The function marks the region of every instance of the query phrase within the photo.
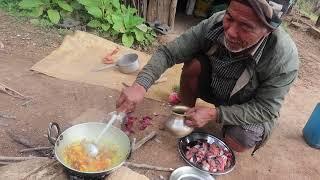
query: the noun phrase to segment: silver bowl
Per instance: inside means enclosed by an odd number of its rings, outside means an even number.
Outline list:
[[[178,144],[178,149],[181,156],[183,160],[193,167],[203,172],[208,173],[212,175],[221,175],[226,174],[230,172],[234,169],[236,161],[235,156],[233,152],[223,141],[216,137],[212,135],[207,133],[194,132],[189,135],[185,137],[179,139]],[[232,155],[232,157],[230,165],[225,171],[213,172],[207,171],[203,169],[202,168],[202,167],[195,164],[189,161],[186,157],[187,147],[189,146],[193,146],[199,143],[197,141],[206,142],[210,144],[215,144],[226,151],[230,152]]]
[[[188,166],[184,166],[177,169],[171,174],[170,179],[171,180],[214,180],[216,179],[212,176],[206,173],[204,173],[192,167]]]

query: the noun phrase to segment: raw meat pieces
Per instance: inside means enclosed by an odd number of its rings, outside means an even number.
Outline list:
[[[129,116],[128,115],[127,119],[123,124],[122,129],[125,133],[129,135],[129,134],[134,133],[133,129],[134,121],[138,120],[137,119],[137,117]]]
[[[151,122],[152,118],[148,116],[146,116],[142,118],[143,119],[139,121],[140,125],[139,123],[139,130],[143,130],[146,129],[150,124],[151,126]]]
[[[128,116],[127,120],[123,123],[122,128],[123,131],[128,135],[132,134],[133,132],[134,134],[133,126],[134,128],[134,122],[138,120],[138,118],[133,116]],[[152,118],[149,116],[145,116],[140,120],[139,121],[138,127],[140,131],[141,129],[141,131],[146,129],[150,124],[151,126],[151,122]]]
[[[190,162],[195,164],[196,165],[202,167],[202,169],[207,171],[214,172],[222,172],[230,166],[231,162],[232,154],[229,152],[224,150],[215,144],[210,144],[206,142],[198,142],[198,144],[192,147],[187,147],[186,157]]]

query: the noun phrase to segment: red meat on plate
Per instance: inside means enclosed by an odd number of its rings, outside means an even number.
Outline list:
[[[232,158],[232,154],[228,151],[224,150],[217,145],[215,144],[210,144],[206,142],[198,142],[198,144],[192,147],[187,147],[186,156],[186,157],[190,162],[202,167],[202,169],[207,171],[214,172],[221,172],[223,171],[230,166]]]

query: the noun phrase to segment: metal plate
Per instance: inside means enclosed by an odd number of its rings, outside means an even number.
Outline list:
[[[192,167],[188,166],[184,166],[177,169],[171,174],[170,179],[171,180],[214,180],[216,179],[212,176],[206,173],[204,173]]]
[[[203,172],[208,173],[214,175],[221,175],[226,174],[230,172],[234,169],[236,161],[235,160],[235,156],[233,152],[223,141],[216,137],[212,135],[207,133],[194,132],[189,135],[178,140],[178,149],[181,156],[185,162],[186,162],[193,167]],[[221,171],[213,173],[214,172],[207,171],[202,169],[202,167],[198,166],[195,164],[189,161],[186,157],[187,146],[193,146],[197,144],[198,140],[209,143],[210,144],[215,144],[219,146],[221,148],[225,150],[230,152],[232,154],[232,158],[230,167],[225,170],[226,171],[221,172]]]

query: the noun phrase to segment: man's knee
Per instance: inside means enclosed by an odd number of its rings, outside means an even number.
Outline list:
[[[230,148],[237,152],[243,152],[254,147],[256,145],[262,140],[263,133],[263,129],[261,132],[260,130],[256,131],[257,130],[244,129],[243,127],[239,126],[231,126],[226,128],[225,129],[225,135],[224,139]]]
[[[182,76],[187,77],[198,77],[200,75],[201,71],[201,64],[199,60],[195,58],[190,61],[186,62],[185,61],[182,71]]]

